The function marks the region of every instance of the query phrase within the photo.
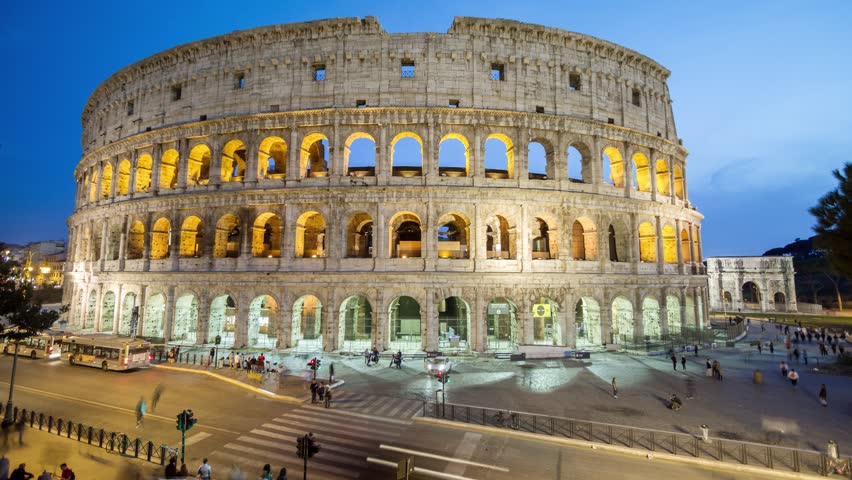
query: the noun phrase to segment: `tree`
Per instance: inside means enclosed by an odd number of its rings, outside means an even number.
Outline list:
[[[31,283],[26,281],[19,265],[12,260],[0,258],[0,338],[15,344],[12,370],[9,391],[9,397],[3,423],[12,422],[12,400],[18,353],[18,343],[22,340],[35,335],[46,329],[50,328],[59,317],[60,312],[43,310],[41,302],[33,298],[33,288]],[[1,251],[4,245],[0,244]]]
[[[838,181],[838,187],[821,197],[817,205],[808,211],[817,218],[817,225],[813,228],[817,234],[816,245],[827,251],[830,264],[837,273],[848,278],[852,277],[852,222],[852,163],[846,163],[842,172],[838,169],[833,171],[833,175]]]

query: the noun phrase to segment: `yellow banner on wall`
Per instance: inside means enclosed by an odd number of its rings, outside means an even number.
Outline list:
[[[533,313],[534,317],[551,317],[551,306],[548,302],[547,304],[533,304]]]

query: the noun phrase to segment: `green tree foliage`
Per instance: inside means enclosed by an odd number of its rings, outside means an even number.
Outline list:
[[[825,250],[828,254],[828,260],[836,272],[846,277],[852,277],[852,163],[846,163],[843,169],[834,170],[833,175],[838,180],[839,186],[819,199],[819,203],[808,211],[817,219],[817,225],[813,228],[817,235],[815,242],[816,246]]]
[[[59,317],[60,312],[43,310],[41,302],[34,298],[32,285],[23,280],[21,268],[17,262],[0,258],[0,338],[16,342],[34,335],[52,326]],[[4,245],[0,244],[0,252]]]

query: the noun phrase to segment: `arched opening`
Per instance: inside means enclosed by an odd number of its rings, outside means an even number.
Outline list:
[[[651,192],[651,172],[649,160],[643,153],[635,153],[632,158],[633,162],[634,184],[634,188],[638,189],[641,192]]]
[[[157,294],[147,297],[145,303],[145,308],[143,324],[142,336],[148,339],[160,339],[164,337],[163,329],[163,325],[165,310],[165,298],[163,294],[157,292]]]
[[[487,333],[488,349],[496,351],[513,351],[514,347],[518,345],[520,340],[518,329],[518,320],[517,309],[513,302],[507,298],[503,297],[499,297],[491,300],[488,305],[486,313],[487,317]]]
[[[99,225],[93,230],[92,237],[92,259],[98,261],[96,260],[101,260],[102,256],[101,248],[102,244],[102,230]]]
[[[301,144],[300,157],[300,178],[327,177],[329,169],[328,165],[330,154],[328,138],[324,135],[319,133],[312,133],[305,136]]]
[[[787,311],[786,304],[786,297],[784,293],[780,292],[776,292],[773,297],[775,310],[778,311]]]
[[[603,344],[601,322],[600,307],[597,301],[589,297],[582,297],[577,303],[575,307],[576,341],[576,348],[580,349],[592,347],[599,347]]]
[[[301,351],[323,351],[323,338],[324,328],[322,316],[322,305],[320,301],[316,296],[310,295],[305,295],[296,300],[293,305],[292,312],[292,324],[291,345]]]
[[[175,306],[174,325],[172,331],[172,336],[171,341],[184,344],[195,344],[197,340],[199,305],[197,298],[191,292],[178,297]]]
[[[207,145],[203,144],[197,144],[191,150],[188,158],[187,173],[187,184],[191,186],[196,185],[208,185],[210,178],[210,173],[211,151]]]
[[[469,258],[469,245],[470,225],[468,220],[462,215],[455,213],[442,215],[438,222],[437,238],[438,254],[438,258],[464,259]]]
[[[239,218],[235,215],[231,214],[225,214],[217,222],[214,240],[214,249],[213,254],[214,258],[236,258],[240,256],[241,236],[241,227]]]
[[[460,349],[465,351],[470,349],[470,340],[469,336],[470,328],[470,308],[466,301],[460,297],[448,297],[440,301],[438,308],[439,336],[439,348],[455,350]]]
[[[220,341],[219,348],[230,348],[234,346],[236,325],[237,307],[234,299],[229,294],[224,294],[215,298],[211,303],[207,336],[207,343],[215,343],[217,335],[220,337]]]
[[[509,137],[501,133],[495,133],[487,136],[484,143],[485,153],[485,177],[495,179],[509,179],[514,178],[514,148],[513,143]]]
[[[613,225],[609,225],[608,230],[608,240],[609,260],[613,262],[619,262],[617,243],[617,239],[615,229]]]
[[[559,306],[557,302],[547,297],[537,297],[532,307],[533,321],[533,343],[537,345],[560,345],[562,342],[562,337],[561,326],[559,316]]]
[[[657,193],[663,195],[670,196],[670,173],[668,163],[665,159],[658,159],[656,162],[656,175]]]
[[[247,344],[249,348],[271,349],[276,347],[277,341],[277,337],[273,323],[277,325],[279,310],[278,304],[272,296],[268,295],[260,295],[252,300],[249,307],[248,320]],[[275,322],[271,321],[275,318]]]
[[[177,184],[179,153],[174,149],[170,149],[163,153],[160,163],[159,180],[159,189],[162,190],[175,188]]]
[[[221,161],[221,171],[220,173],[222,182],[243,181],[246,167],[246,146],[241,140],[231,140],[223,146]]]
[[[612,331],[613,343],[624,344],[630,344],[634,343],[633,310],[632,304],[628,299],[622,296],[618,296],[613,300],[612,307]]]
[[[142,258],[144,249],[144,235],[145,237],[144,225],[139,221],[132,221],[127,239],[126,257],[125,258],[129,260]]]
[[[116,188],[117,195],[121,196],[129,194],[131,164],[129,160],[125,159],[119,163],[117,174],[118,173]]]
[[[555,177],[553,170],[554,162],[554,151],[552,143],[545,139],[537,138],[531,141],[528,145],[528,178],[532,180],[541,180],[554,179]]]
[[[120,255],[121,233],[122,228],[120,224],[113,224],[109,226],[108,233],[106,259],[111,261],[118,260]]]
[[[421,257],[421,222],[419,218],[416,214],[409,212],[400,212],[393,216],[389,223],[389,243],[390,249],[389,256],[392,258],[417,258]]]
[[[180,256],[185,258],[200,257],[202,252],[202,223],[201,219],[195,216],[190,216],[185,219],[181,227]]]
[[[421,350],[421,316],[420,305],[414,298],[407,296],[400,296],[392,301],[389,308],[389,347],[391,351],[415,352]]]
[[[670,225],[664,225],[662,230],[663,242],[663,250],[664,262],[671,264],[677,263],[677,240],[674,228]]]
[[[605,182],[617,187],[624,187],[624,163],[623,158],[619,150],[612,146],[608,146],[603,151],[602,160],[603,158],[603,178]]]
[[[556,232],[552,232],[548,223],[542,218],[536,217],[533,222],[531,231],[532,259],[550,259],[557,258],[558,254],[556,240]]]
[[[253,225],[252,234],[252,256],[256,258],[279,258],[281,254],[282,224],[280,217],[273,213],[268,212],[262,214],[257,217]]]
[[[570,145],[567,151],[568,173],[568,177],[570,181],[578,183],[588,183],[591,179],[591,156],[589,148],[585,144],[578,143]]]
[[[171,225],[168,219],[164,218],[159,218],[154,224],[151,237],[151,251],[150,255],[152,260],[158,260],[168,258],[170,255],[171,241]]]
[[[683,258],[683,263],[692,263],[691,254],[690,243],[688,233],[686,229],[682,229],[680,233],[680,242],[681,254]]]
[[[646,341],[659,341],[661,338],[660,305],[657,299],[651,296],[647,296],[643,301],[642,307],[643,329],[643,333]]]
[[[723,306],[724,310],[732,310],[733,308],[733,300],[732,293],[729,291],[724,291],[723,294],[723,300],[724,304]]]
[[[678,199],[684,200],[684,180],[682,168],[679,166],[674,166],[674,182],[675,194]]]
[[[98,171],[93,171],[90,176],[90,181],[88,201],[90,202],[94,202],[98,200]]]
[[[372,332],[373,314],[371,305],[365,296],[350,296],[341,303],[339,314],[339,344],[338,348],[343,351],[354,352],[360,352],[366,349],[371,349],[373,345],[372,340]]]
[[[685,296],[684,300],[685,308],[685,316],[684,321],[687,328],[694,330],[697,326],[696,322],[695,309],[695,302],[693,297],[691,294]]]
[[[103,296],[101,312],[101,322],[99,331],[109,333],[113,332],[116,301],[116,297],[113,291],[107,291]]]
[[[347,246],[346,253],[347,258],[372,258],[373,254],[373,221],[370,215],[364,212],[360,212],[353,215],[348,223],[346,231],[346,242]]]
[[[572,251],[574,260],[597,260],[598,238],[595,223],[587,217],[580,217],[572,224]]]
[[[297,220],[295,235],[295,258],[320,258],[325,257],[325,235],[326,223],[324,217],[320,213],[313,211],[303,213]]]
[[[508,221],[505,217],[498,215],[493,215],[486,221],[486,244],[487,258],[492,259],[516,259],[516,229],[514,225],[510,225]]]
[[[362,177],[375,176],[376,164],[376,146],[375,139],[369,134],[362,132],[356,132],[349,136],[344,145],[344,168],[348,176],[355,177]]]
[[[446,177],[470,177],[470,147],[467,138],[462,135],[455,133],[450,133],[441,138],[439,145],[439,175]]]
[[[136,167],[135,182],[135,191],[140,193],[149,191],[151,184],[153,161],[152,157],[148,154],[142,154],[138,156]]]
[[[391,143],[391,159],[393,176],[406,177],[422,176],[423,172],[423,143],[420,137],[416,134],[412,132],[402,132],[395,136]]]
[[[748,281],[743,284],[742,289],[742,298],[746,309],[753,309],[760,310],[761,294],[759,287],[754,282]]]
[[[277,179],[282,179],[286,178],[287,157],[287,144],[282,138],[275,136],[265,138],[261,143],[258,152],[258,178]]]
[[[108,163],[104,165],[101,180],[101,189],[100,198],[103,200],[109,199],[111,194],[113,175],[112,166]]]
[[[677,337],[681,335],[681,324],[682,326],[681,315],[680,302],[677,296],[673,295],[666,295],[666,309],[669,337]]]
[[[692,244],[694,261],[700,263],[702,259],[700,248],[700,227],[695,226],[693,231]]]
[[[657,239],[654,226],[647,222],[643,222],[639,226],[638,232],[640,245],[640,262],[652,263],[657,261]]]
[[[121,308],[121,316],[118,333],[121,335],[127,336],[131,335],[132,319],[133,309],[136,305],[136,294],[132,292],[128,292],[124,297]]]

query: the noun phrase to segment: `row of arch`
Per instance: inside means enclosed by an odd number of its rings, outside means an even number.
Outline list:
[[[304,135],[297,149],[293,153],[282,136],[266,136],[251,150],[242,139],[228,139],[221,145],[213,145],[200,141],[187,148],[184,159],[176,148],[167,148],[161,153],[135,152],[130,156],[89,168],[84,176],[78,178],[78,205],[105,200],[118,196],[217,183],[240,182],[248,179],[271,180],[298,179],[329,176],[333,169],[329,139],[324,133],[312,132]],[[622,189],[629,182],[634,190],[685,199],[685,180],[683,163],[636,150],[626,157],[616,145],[606,145],[600,152],[600,174],[593,173],[592,149],[584,142],[574,142],[560,153],[556,142],[544,136],[535,136],[525,145],[527,178],[531,180],[559,179],[554,165],[565,161],[567,168],[566,179],[592,184],[598,174],[603,182]],[[446,133],[438,143],[438,175],[448,177],[483,176],[496,179],[515,179],[517,172],[515,142],[505,133],[490,133],[482,142],[484,161],[477,176],[472,165],[471,143],[466,136],[459,133]],[[426,170],[424,144],[420,135],[410,130],[395,134],[389,145],[390,175],[404,177],[422,176]],[[354,132],[343,142],[342,171],[335,174],[357,177],[376,176],[378,149],[374,136],[366,132]]]
[[[333,240],[342,245],[336,254],[346,258],[418,258],[430,255],[423,250],[426,241],[438,258],[470,259],[475,252],[475,235],[485,235],[483,258],[513,260],[523,257],[537,260],[566,259],[593,261],[603,259],[615,262],[630,261],[630,242],[638,243],[638,262],[676,264],[700,261],[700,247],[697,228],[690,232],[691,224],[678,230],[669,222],[658,225],[643,220],[632,234],[622,221],[599,226],[591,217],[579,216],[571,223],[570,234],[563,236],[571,248],[560,255],[560,224],[550,215],[533,216],[528,230],[520,230],[513,217],[496,214],[486,217],[484,225],[475,226],[468,215],[458,211],[445,213],[438,218],[434,231],[429,232],[418,214],[410,211],[395,212],[381,229],[377,228],[371,215],[363,210],[351,213],[339,238],[327,238],[327,232],[334,233],[322,212],[309,210],[299,214],[288,228],[291,240],[285,237],[285,224],[278,212],[266,211],[244,221],[237,213],[225,213],[208,226],[199,215],[185,215],[178,226],[167,216],[153,216],[148,233],[144,221],[132,217],[124,224],[115,222],[107,226],[86,226],[74,235],[80,244],[74,258],[79,261],[119,260],[122,250],[125,260],[141,259],[160,260],[175,256],[183,258],[237,258],[243,256],[259,258],[321,258],[336,255],[329,244]],[[519,231],[529,232],[528,252],[519,252]],[[386,252],[378,252],[374,235],[386,235]]]
[[[169,322],[166,313],[169,304],[164,294],[159,292],[148,296],[141,311],[137,333],[147,338],[164,338],[168,341],[190,344],[210,343],[219,335],[222,347],[291,348],[302,350],[341,350],[358,351],[377,345],[393,350],[418,351],[427,347],[426,335],[437,336],[437,347],[444,349],[510,350],[521,344],[557,345],[581,348],[598,348],[608,343],[631,344],[677,338],[686,329],[701,329],[704,321],[702,296],[685,295],[682,302],[678,295],[668,294],[662,297],[647,294],[636,307],[625,295],[617,295],[607,307],[609,315],[602,315],[600,301],[591,296],[581,296],[568,312],[561,312],[558,301],[545,297],[536,298],[531,317],[520,312],[515,302],[505,297],[495,297],[488,301],[478,326],[469,302],[459,295],[442,298],[437,305],[437,331],[429,332],[421,303],[414,296],[396,295],[384,308],[384,315],[377,315],[367,296],[356,294],[347,296],[334,308],[330,309],[315,295],[302,295],[287,309],[271,294],[256,295],[248,304],[247,310],[228,293],[215,294],[205,313],[196,294],[188,291],[176,296]],[[99,298],[96,290],[91,290],[83,306],[83,292],[79,291],[75,307],[75,326],[85,331],[109,332],[128,336],[131,332],[131,312],[139,301],[136,292],[126,292],[120,302],[114,291],[108,290]],[[573,335],[562,330],[573,329]],[[485,339],[475,340],[476,334]]]
[[[764,294],[758,284],[752,281],[746,281],[741,286],[740,291],[742,302],[742,306],[747,310],[764,310],[763,302],[764,298]],[[788,311],[787,298],[785,293],[780,291],[775,291],[771,297],[774,310],[779,311]],[[732,292],[728,290],[723,290],[722,294],[723,306],[726,310],[733,310],[735,304]]]

